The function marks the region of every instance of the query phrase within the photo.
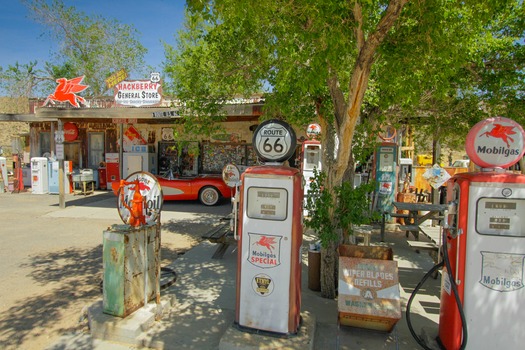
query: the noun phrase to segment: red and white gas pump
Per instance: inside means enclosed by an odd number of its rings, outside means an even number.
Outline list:
[[[249,331],[253,330],[288,335],[297,333],[300,322],[301,292],[302,203],[303,198],[302,175],[300,170],[281,165],[294,154],[296,142],[295,133],[289,125],[277,120],[270,120],[260,124],[254,134],[253,143],[256,153],[267,165],[248,168],[241,176],[239,220],[238,229],[239,239],[235,322],[239,329]]]
[[[502,169],[515,164],[524,154],[525,133],[520,125],[509,119],[497,117],[488,119],[477,124],[467,135],[466,149],[471,161],[484,169],[480,172],[456,174],[447,184],[448,217],[445,224],[446,242],[444,254],[445,265],[442,276],[438,342],[447,350],[466,349],[522,349],[525,343],[525,336],[523,318],[525,314],[525,291],[524,272],[525,250],[525,175],[508,173]]]
[[[310,138],[302,143],[301,158],[301,168],[305,182],[304,189],[304,205],[306,207],[307,195],[310,188],[310,184],[313,180],[314,176],[314,169],[319,173],[322,169],[322,149],[321,142],[316,139],[320,136],[321,128],[319,125],[314,123],[309,125],[307,129],[307,136]],[[306,209],[303,210],[303,215],[307,217],[308,213]]]

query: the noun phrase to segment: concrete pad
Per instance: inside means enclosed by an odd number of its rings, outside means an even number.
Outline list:
[[[103,340],[119,342],[140,346],[142,340],[138,337],[152,327],[156,320],[159,320],[166,311],[172,306],[172,302],[171,298],[161,298],[161,303],[157,305],[156,303],[150,303],[134,312],[125,318],[121,318],[103,313],[103,301],[100,300],[91,305],[88,309],[88,313],[89,327],[93,338]]]
[[[314,348],[314,339],[316,327],[316,320],[314,316],[307,312],[301,313],[302,322],[299,328],[297,335],[290,335],[285,337],[271,336],[266,334],[245,332],[232,325],[227,330],[220,340],[219,350],[259,350],[282,349],[290,349],[305,350]]]

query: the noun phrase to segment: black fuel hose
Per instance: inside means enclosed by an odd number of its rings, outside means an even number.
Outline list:
[[[462,323],[463,337],[460,349],[461,350],[466,348],[468,337],[468,333],[466,320],[456,283],[452,271],[448,254],[448,250],[445,245],[443,252],[443,261],[433,266],[424,276],[412,293],[408,301],[406,309],[406,318],[408,327],[411,334],[418,344],[425,350],[431,350],[415,332],[410,319],[410,310],[412,302],[419,290],[428,278],[437,270],[445,265],[451,284],[451,286]],[[443,237],[442,242],[447,242],[445,229],[443,232]]]
[[[410,311],[412,302],[414,298],[417,294],[419,290],[425,282],[433,273],[444,265],[443,260],[441,262],[433,266],[424,276],[415,288],[410,297],[407,304],[406,309],[406,318],[408,327],[411,334],[416,341],[423,349],[428,350],[434,350],[427,346],[424,342],[415,332],[412,325],[410,315]]]

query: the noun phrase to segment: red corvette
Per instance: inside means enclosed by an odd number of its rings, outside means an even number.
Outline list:
[[[226,185],[221,175],[200,175],[193,177],[176,177],[172,179],[168,179],[163,177],[157,176],[158,181],[162,188],[164,200],[194,200],[198,199],[203,205],[212,206],[217,204],[220,198],[231,198],[232,194],[232,189]]]

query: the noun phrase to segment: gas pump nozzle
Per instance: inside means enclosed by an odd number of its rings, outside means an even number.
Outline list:
[[[449,215],[456,216],[457,214],[457,200],[454,200],[449,202],[446,210],[444,210],[444,215],[443,228],[448,230],[451,235],[455,237],[457,233],[456,220],[452,220],[452,225],[449,224]]]

